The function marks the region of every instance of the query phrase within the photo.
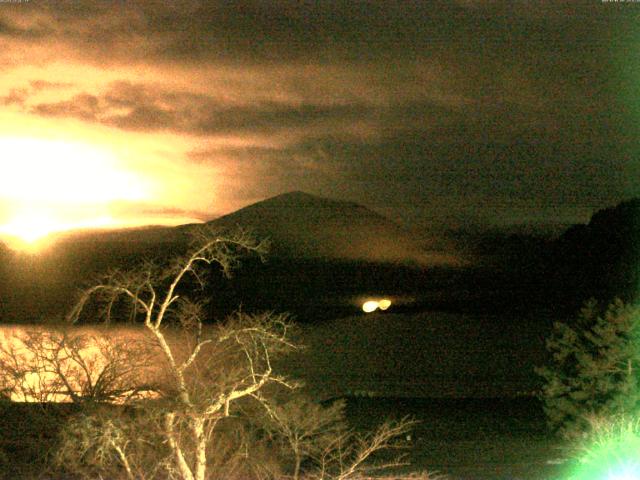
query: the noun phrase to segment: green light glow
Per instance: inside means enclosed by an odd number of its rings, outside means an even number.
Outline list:
[[[637,462],[633,462],[635,463],[622,465],[620,469],[612,471],[607,477],[607,480],[637,480],[640,476],[640,468]]]
[[[568,476],[568,480],[640,480],[640,432],[637,428],[637,424],[628,424],[626,425],[619,425],[598,436],[590,447],[586,449],[584,454],[579,460],[574,472]]]

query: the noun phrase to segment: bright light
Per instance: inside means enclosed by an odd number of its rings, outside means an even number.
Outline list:
[[[144,182],[132,173],[124,170],[111,151],[87,144],[39,139],[13,138],[0,138],[0,150],[2,157],[0,176],[0,235],[17,238],[30,245],[53,232],[92,226],[103,226],[108,222],[105,208],[113,201],[139,201],[147,199],[148,193]]]
[[[45,214],[29,213],[23,213],[15,216],[8,222],[0,226],[0,236],[4,237],[3,240],[12,248],[18,250],[34,252],[42,249],[42,247],[48,243],[46,239],[53,232],[59,232],[69,230],[85,228],[94,228],[107,227],[113,224],[113,220],[109,217],[101,217],[82,222],[66,223],[62,220],[58,220]]]
[[[392,304],[391,300],[387,299],[388,298],[384,298],[379,300],[369,300],[365,301],[362,305],[362,310],[366,313],[370,313],[375,311],[379,309],[379,310],[384,311],[388,309]]]
[[[362,309],[365,313],[370,313],[376,310],[379,306],[378,302],[374,300],[363,302]]]
[[[634,462],[630,462],[621,465],[609,471],[608,475],[605,480],[638,480],[640,477],[640,469],[638,463]]]
[[[18,237],[27,243],[32,243],[47,235],[57,227],[58,223],[53,219],[43,214],[32,214],[18,215],[0,227],[0,231],[5,234]]]
[[[384,298],[379,300],[369,300],[365,301],[362,305],[362,310],[366,313],[370,313],[375,311],[379,309],[383,311],[387,310],[392,304],[391,300],[387,299],[388,298]]]
[[[565,477],[569,480],[635,480],[640,479],[640,432],[638,420],[628,421],[624,419],[617,421],[613,420],[603,426],[598,427],[589,441],[593,443],[583,448],[584,454],[578,460],[575,471]]]
[[[388,299],[385,298],[378,301],[378,306],[380,310],[386,310],[390,307],[392,302]]]
[[[30,203],[41,201],[71,203],[80,202],[91,203],[111,201],[115,199],[138,200],[145,198],[145,193],[138,180],[130,174],[117,168],[115,157],[109,152],[86,144],[57,141],[21,138],[0,138],[0,151],[4,160],[0,180],[0,196],[14,200]]]

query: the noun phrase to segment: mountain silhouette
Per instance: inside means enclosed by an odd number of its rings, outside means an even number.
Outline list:
[[[320,309],[323,316],[329,314],[324,305],[340,296],[372,292],[421,291],[425,268],[457,266],[457,259],[452,253],[425,249],[426,242],[383,216],[359,204],[334,200],[297,191],[283,194],[253,204],[204,224],[191,224],[174,227],[154,226],[115,230],[67,232],[58,235],[51,246],[33,258],[16,252],[6,251],[0,269],[0,318],[16,320],[41,318],[45,312],[62,312],[69,308],[79,287],[95,281],[100,274],[114,268],[128,270],[145,260],[161,263],[185,252],[194,232],[204,226],[223,230],[248,229],[259,239],[269,239],[271,246],[266,265],[253,258],[243,259],[243,268],[229,281],[215,280],[216,288],[222,288],[215,296],[221,304],[220,309],[240,305],[309,313],[313,308]]]
[[[422,265],[442,265],[459,264],[459,259],[450,251],[444,251],[442,246],[429,249],[429,241],[401,227],[392,221],[366,207],[353,202],[340,201],[313,195],[299,191],[293,191],[263,200],[206,223],[210,228],[223,230],[246,229],[259,239],[269,239],[271,246],[270,255],[279,257],[381,262],[406,263]],[[104,246],[119,245],[124,249],[141,248],[146,249],[153,245],[185,245],[195,230],[202,228],[202,224],[188,224],[175,227],[151,226],[108,231],[72,232],[59,236],[58,243],[63,244],[92,245],[98,244]]]
[[[272,253],[279,256],[357,260],[376,262],[406,262],[423,264],[454,263],[454,256],[427,252],[421,240],[389,219],[357,203],[333,200],[298,191],[292,191],[258,202],[208,223],[214,227],[233,228],[237,226],[250,229],[260,238],[269,238],[272,245]]]
[[[572,292],[583,300],[592,297],[607,301],[617,296],[629,301],[634,300],[638,297],[638,288],[640,284],[640,204],[639,197],[596,212],[591,218],[588,224],[575,225],[571,227],[555,242],[553,256],[558,286]]]

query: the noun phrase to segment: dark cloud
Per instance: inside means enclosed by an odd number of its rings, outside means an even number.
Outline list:
[[[14,105],[23,106],[25,102],[29,96],[29,91],[26,89],[12,89],[5,95],[0,97],[0,104],[6,106],[10,106]]]
[[[38,104],[31,108],[31,112],[42,116],[63,117],[71,117],[89,121],[96,121],[101,110],[97,96],[86,94],[75,95],[71,100],[58,102]]]
[[[74,46],[81,43],[86,54],[104,58],[108,53],[115,62],[122,56],[136,57],[142,54],[169,61],[193,61],[214,60],[234,63],[247,61],[288,61],[308,58],[312,55],[319,59],[337,57],[359,59],[402,50],[408,45],[417,50],[424,47],[424,27],[434,25],[450,12],[454,14],[460,9],[443,3],[427,7],[405,2],[324,2],[301,4],[288,1],[255,2],[236,2],[186,1],[104,2],[60,0],[52,1],[42,0],[10,9],[3,9],[2,34],[15,38],[32,37],[48,37],[49,41],[66,42]],[[38,21],[21,21],[30,15]],[[136,41],[135,48],[131,48],[131,39]]]
[[[51,82],[44,80],[31,80],[27,86],[9,89],[6,95],[0,97],[0,104],[7,106],[17,105],[15,106],[25,107],[29,99],[35,94],[45,90],[67,88],[72,86],[72,84],[63,82]]]
[[[53,82],[39,79],[37,80],[33,80],[29,82],[31,89],[35,91],[39,91],[51,89],[57,89],[68,88],[73,86],[73,84],[68,82]]]
[[[112,214],[123,216],[130,216],[137,215],[145,217],[151,217],[159,219],[163,217],[170,218],[187,218],[205,221],[210,220],[212,216],[211,212],[207,212],[196,210],[164,205],[153,205],[146,203],[119,201],[111,204],[109,208]]]
[[[241,206],[294,189],[331,196],[335,198],[345,198],[344,191],[339,195],[335,195],[348,179],[344,171],[345,162],[359,163],[358,159],[337,156],[319,141],[311,140],[286,147],[225,147],[194,151],[189,154],[189,160],[194,163],[207,165],[218,171],[218,187],[230,204]]]
[[[44,22],[38,20],[23,22],[25,18],[21,15],[15,16],[14,13],[25,13],[13,11],[7,12],[6,9],[0,12],[0,38],[17,40],[27,42],[40,41],[49,37],[54,33],[53,29],[46,27],[46,23],[48,23],[52,20],[48,19]]]
[[[197,135],[248,134],[273,134],[281,131],[298,130],[300,135],[348,131],[351,126],[363,121],[376,131],[391,130],[400,126],[404,128],[430,119],[440,122],[449,109],[427,102],[417,102],[391,106],[360,103],[330,104],[313,104],[267,101],[246,105],[240,105],[226,102],[214,96],[184,92],[164,91],[126,82],[118,82],[112,85],[107,92],[97,95],[82,93],[63,101],[47,103],[38,103],[29,108],[32,113],[45,116],[78,118],[128,130],[166,130]]]
[[[152,61],[239,64],[309,62],[313,63],[391,61],[395,58],[417,59],[457,55],[481,55],[483,59],[504,57],[506,53],[513,58],[536,49],[552,52],[556,48],[579,50],[583,43],[595,43],[588,36],[629,15],[630,11],[618,12],[613,8],[590,2],[494,2],[452,1],[408,2],[403,0],[306,2],[268,1],[219,2],[204,0],[124,2],[97,2],[90,0],[40,0],[0,11],[0,35],[17,38],[30,37],[67,44],[80,55],[102,61],[129,62],[133,59]]]
[[[1,104],[46,117],[69,117],[131,131],[150,132],[165,131],[197,137],[200,142],[226,136],[251,141],[254,136],[273,139],[269,147],[202,148],[191,155],[191,161],[222,168],[224,181],[237,198],[257,198],[296,188],[366,203],[395,212],[413,222],[418,216],[433,218],[512,220],[528,209],[565,219],[573,212],[633,194],[640,108],[636,98],[640,64],[636,58],[638,5],[587,1],[470,0],[418,2],[400,0],[305,2],[282,1],[224,2],[187,0],[130,2],[40,1],[0,10],[0,37],[12,46],[50,59],[53,46],[65,60],[91,64],[113,71],[157,69],[158,81],[153,84],[122,74],[123,81],[92,89],[35,78],[29,86],[17,85],[0,98]],[[194,76],[192,89],[177,81]],[[57,91],[56,97],[38,97],[43,92]],[[0,53],[15,62],[15,54]]]
[[[502,126],[499,130],[476,120],[477,112],[465,121],[458,118],[430,128],[398,130],[384,137],[359,139],[328,135],[307,139],[283,148],[227,148],[193,152],[190,160],[222,169],[223,185],[239,199],[271,196],[295,187],[303,190],[338,198],[358,200],[409,224],[425,226],[436,224],[462,225],[466,223],[556,222],[563,223],[585,219],[584,214],[630,195],[635,187],[629,179],[629,161],[624,147],[606,136],[606,127],[595,126],[588,130],[564,131],[566,137],[535,122],[529,124],[515,123],[508,134]],[[505,112],[492,112],[502,118]]]

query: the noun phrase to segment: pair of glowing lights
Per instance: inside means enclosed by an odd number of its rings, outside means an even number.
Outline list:
[[[366,313],[371,313],[378,309],[382,311],[386,310],[390,307],[392,302],[388,299],[384,298],[379,300],[369,300],[363,303],[362,310]]]

